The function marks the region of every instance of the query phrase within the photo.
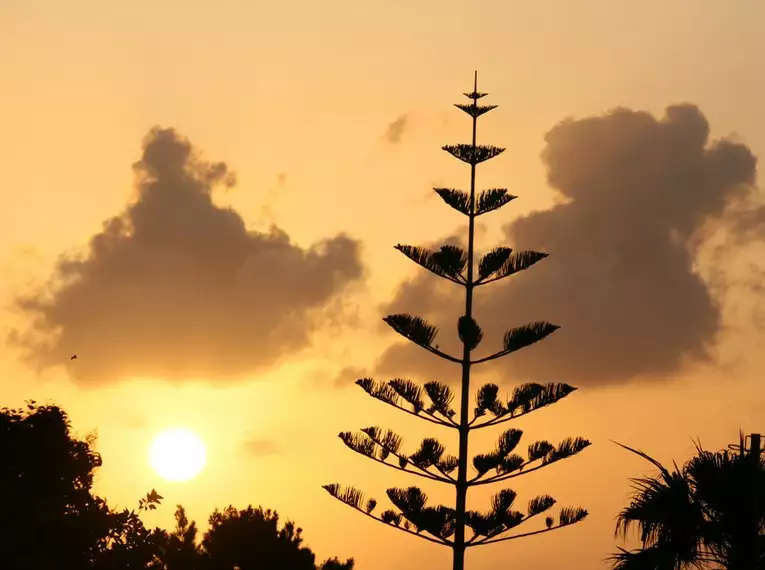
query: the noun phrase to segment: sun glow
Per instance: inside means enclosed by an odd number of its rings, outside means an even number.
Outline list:
[[[152,442],[149,452],[149,458],[152,468],[163,478],[170,481],[186,481],[198,475],[204,467],[206,462],[206,449],[201,439],[192,432],[185,429],[171,429],[160,433]]]

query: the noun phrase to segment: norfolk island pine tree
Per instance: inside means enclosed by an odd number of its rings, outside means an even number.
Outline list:
[[[420,386],[406,378],[380,382],[366,377],[355,382],[373,397],[428,422],[459,431],[459,449],[457,457],[445,454],[445,447],[434,438],[425,438],[415,453],[406,456],[401,450],[402,438],[392,431],[372,426],[357,433],[343,432],[338,435],[348,448],[387,466],[455,487],[455,508],[444,506],[427,506],[427,496],[417,487],[387,489],[387,497],[399,511],[387,509],[378,516],[375,512],[377,500],[365,498],[360,490],[335,483],[322,487],[334,497],[364,514],[387,525],[437,544],[445,545],[453,549],[453,570],[464,570],[465,547],[489,544],[547,532],[582,521],[589,514],[582,508],[563,507],[557,519],[546,516],[544,527],[520,533],[506,534],[523,523],[551,509],[556,502],[550,495],[540,495],[530,500],[524,513],[514,509],[516,494],[512,489],[503,489],[493,497],[491,510],[486,514],[466,509],[466,494],[470,487],[504,481],[536,470],[578,453],[591,444],[588,440],[578,437],[565,439],[556,446],[546,441],[537,441],[529,445],[525,458],[514,452],[522,437],[521,429],[509,429],[502,433],[494,451],[473,456],[474,475],[468,478],[468,439],[471,431],[504,423],[556,402],[572,393],[576,389],[564,383],[529,383],[516,387],[507,401],[500,401],[498,385],[486,384],[477,391],[473,413],[470,418],[470,374],[472,366],[500,358],[543,339],[560,327],[546,322],[536,322],[508,330],[505,335],[502,350],[483,358],[471,359],[471,354],[481,341],[484,334],[472,315],[474,288],[508,277],[528,268],[545,258],[548,254],[532,251],[515,252],[510,247],[498,247],[483,256],[474,268],[474,230],[476,217],[498,209],[516,198],[504,189],[483,190],[476,198],[475,183],[476,165],[502,154],[503,148],[476,144],[477,119],[497,105],[479,105],[477,101],[487,94],[478,92],[476,73],[473,92],[464,94],[472,103],[454,105],[472,118],[472,144],[445,145],[442,149],[470,166],[470,192],[446,188],[434,188],[445,203],[468,218],[468,250],[448,245],[436,251],[405,245],[397,245],[396,249],[429,271],[465,289],[465,313],[458,321],[458,334],[463,346],[462,357],[456,357],[440,351],[434,341],[438,329],[420,318],[406,314],[385,316],[384,321],[399,334],[437,356],[460,366],[462,371],[458,416],[451,406],[455,396],[447,385],[431,381]],[[471,528],[472,536],[466,539],[465,527]]]

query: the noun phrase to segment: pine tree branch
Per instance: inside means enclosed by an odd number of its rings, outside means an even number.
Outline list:
[[[532,409],[515,414],[508,413],[501,416],[492,418],[486,422],[475,425],[471,425],[483,416],[475,416],[469,423],[470,429],[473,430],[479,429],[491,426],[495,426],[518,418],[548,406],[556,402],[553,402],[544,406],[540,406]]]
[[[422,472],[419,472],[411,470],[389,463],[382,459],[375,457],[367,456],[383,464],[396,469],[407,473],[416,475],[433,480],[446,483],[451,483],[454,481],[451,477],[444,473],[445,477],[441,477],[429,471],[425,468],[419,466],[414,463],[408,458],[384,446],[379,439],[372,437],[368,434],[365,434],[369,439],[384,449],[390,454],[402,461],[407,461],[406,465],[411,465]],[[366,456],[366,455],[361,452],[351,448],[358,453]]]
[[[365,454],[360,451],[350,448],[353,451],[384,465],[406,473],[411,474],[436,481],[440,482],[451,483],[451,479],[443,478],[431,473],[426,470],[411,463],[413,466],[418,468],[421,472],[416,471],[401,467],[374,456],[370,456]],[[398,458],[402,458],[399,454],[390,453]]]
[[[468,486],[475,486],[482,485],[504,481],[530,473],[556,463],[567,458],[572,457],[578,453],[577,451],[575,454],[553,459],[535,466],[527,470],[523,470],[526,466],[541,460],[545,458],[539,458],[532,460],[528,460],[515,470],[509,473],[494,475],[486,479],[480,479],[487,474],[478,475],[468,481]]]
[[[468,546],[476,546],[488,544],[520,538],[536,535],[553,531],[573,525],[581,521],[577,521],[572,523],[562,525],[558,525],[550,528],[546,528],[538,530],[515,535],[498,538],[489,538],[479,541],[465,544]]]
[[[542,340],[560,328],[559,326],[543,321],[529,323],[506,331],[503,341],[504,347],[501,351],[487,357],[470,362],[472,364],[478,364],[490,361],[500,357],[511,353],[536,343]]]
[[[505,405],[496,398],[497,386],[489,383],[480,389],[477,397],[482,395],[487,399],[476,409],[476,413],[468,425],[471,430],[498,425],[551,405],[568,396],[577,389],[572,386],[562,383],[549,383],[545,385],[531,383],[522,385],[515,389],[513,396]],[[489,411],[495,416],[477,425],[472,425],[486,415],[486,411]]]
[[[380,391],[381,386],[388,387],[388,385],[376,383],[373,386],[374,381],[370,378],[356,380],[356,384],[362,387],[366,393],[372,397],[397,409],[436,425],[458,429],[459,425],[450,418],[442,419],[424,409],[420,411],[421,413],[409,409],[399,404],[400,399],[400,395],[385,390]],[[369,384],[365,383],[369,380]]]
[[[439,350],[432,346],[428,346],[418,345],[443,359],[462,365],[462,359],[454,357]]]
[[[475,546],[483,544],[495,537],[510,531],[525,523],[529,520],[547,511],[541,511],[541,512],[526,516],[520,521],[516,524],[511,527],[490,536],[479,539],[477,538],[482,535],[475,534],[470,540],[466,541],[466,546]]]
[[[504,356],[511,353],[513,351],[503,350],[486,357],[471,361],[471,365],[481,364]]]
[[[385,521],[371,513],[367,512],[363,509],[345,502],[338,498],[333,496],[336,499],[370,518],[379,522],[388,527],[397,529],[416,537],[441,545],[451,546],[452,542],[447,540],[436,537],[437,538],[432,538],[403,527],[385,522]]]

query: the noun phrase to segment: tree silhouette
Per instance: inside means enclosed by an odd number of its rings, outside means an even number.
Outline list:
[[[303,545],[302,529],[295,526],[294,522],[288,520],[280,529],[278,513],[269,509],[248,507],[242,511],[230,506],[222,511],[216,510],[209,519],[210,528],[204,535],[201,545],[203,552],[201,567],[205,570],[230,570],[237,567],[241,570],[316,570],[314,553],[307,547]],[[353,559],[342,563],[335,557],[327,561],[319,568],[323,570],[353,570]]]
[[[188,519],[183,506],[177,505],[175,514],[176,526],[172,532],[162,531],[162,535],[159,541],[158,557],[161,562],[163,570],[197,570],[201,568],[201,552],[197,543],[198,528],[195,522]]]
[[[622,548],[610,558],[616,570],[675,570],[695,568],[724,568],[730,570],[754,570],[765,568],[765,479],[765,465],[760,455],[744,455],[742,442],[742,453],[705,451],[697,444],[697,454],[680,468],[675,463],[671,471],[644,452],[622,445],[626,449],[651,462],[659,471],[658,476],[633,479],[635,492],[629,505],[618,515],[616,533],[625,538],[633,525],[640,532],[641,548],[629,551]]]
[[[334,557],[316,567],[314,553],[302,544],[302,530],[289,521],[280,528],[278,513],[260,508],[216,510],[210,518],[210,527],[199,544],[197,523],[189,520],[183,507],[178,505],[175,514],[176,525],[172,532],[145,528],[139,516],[142,511],[154,510],[163,498],[154,489],[139,501],[137,509],[117,511],[109,508],[105,500],[91,493],[94,471],[103,464],[100,456],[94,449],[95,433],[82,440],[73,437],[67,413],[55,405],[41,406],[32,401],[23,409],[0,408],[0,570],[230,570],[236,566],[241,570],[354,570],[353,558],[343,562]]]
[[[105,570],[118,569],[149,568],[154,560],[154,531],[146,530],[135,510],[114,511],[110,509],[105,500],[91,493],[94,471],[101,466],[101,458],[94,450],[95,435],[91,434],[83,440],[74,439],[66,412],[55,406],[40,406],[31,400],[24,409],[0,409],[0,522],[0,568],[12,570],[45,568],[51,570],[76,568]],[[138,511],[155,508],[162,497],[153,491],[139,502]]]
[[[582,508],[562,508],[557,519],[546,517],[544,528],[510,535],[504,534],[528,520],[548,511],[556,501],[548,495],[541,495],[530,500],[524,512],[515,509],[516,492],[507,488],[495,495],[489,513],[466,510],[466,497],[469,487],[504,481],[541,468],[578,453],[591,443],[583,438],[568,438],[556,445],[543,441],[530,443],[525,458],[515,452],[523,433],[518,429],[509,429],[500,436],[496,449],[473,457],[474,477],[468,477],[468,439],[471,431],[501,424],[556,402],[573,392],[574,388],[566,384],[525,384],[517,387],[506,402],[498,398],[498,385],[486,384],[477,391],[475,408],[470,418],[470,375],[472,366],[500,358],[543,339],[559,327],[546,322],[536,322],[508,330],[504,336],[502,349],[483,358],[471,359],[484,334],[473,316],[473,293],[476,288],[519,273],[545,258],[548,254],[532,251],[514,251],[507,246],[493,249],[476,262],[474,251],[475,218],[501,208],[515,198],[504,189],[487,189],[476,196],[475,183],[476,166],[502,153],[503,148],[476,144],[477,119],[497,105],[479,105],[477,101],[487,94],[477,92],[477,73],[473,92],[464,94],[472,103],[455,105],[472,118],[472,143],[443,146],[443,150],[470,166],[470,193],[450,188],[434,188],[445,203],[468,218],[467,251],[452,245],[444,245],[437,251],[406,245],[397,245],[396,249],[432,273],[465,289],[465,313],[457,322],[457,333],[464,347],[460,357],[442,352],[434,342],[438,329],[422,319],[408,314],[396,314],[385,317],[384,321],[396,332],[433,354],[461,367],[461,384],[458,402],[459,414],[451,407],[455,396],[446,384],[431,381],[421,386],[407,379],[393,379],[386,383],[363,377],[356,382],[370,396],[433,424],[457,430],[459,435],[458,456],[446,454],[444,446],[434,438],[425,438],[416,452],[408,455],[401,451],[402,438],[391,430],[368,426],[359,433],[344,432],[338,435],[349,448],[380,463],[430,480],[453,485],[456,492],[455,508],[428,505],[425,493],[417,487],[387,489],[387,496],[397,510],[388,509],[376,515],[377,500],[364,498],[362,491],[335,483],[323,487],[334,497],[374,519],[405,532],[453,549],[453,570],[463,570],[465,547],[484,545],[550,531],[582,520],[588,513]],[[471,528],[472,536],[466,540],[465,526]]]

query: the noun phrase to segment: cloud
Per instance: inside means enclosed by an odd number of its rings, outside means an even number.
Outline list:
[[[261,457],[271,455],[279,454],[279,448],[275,441],[264,439],[249,439],[243,443],[243,447],[246,453],[254,457]]]
[[[340,370],[340,372],[335,375],[332,383],[335,388],[345,388],[354,385],[357,379],[363,378],[369,376],[369,371],[363,368],[352,366],[346,366]]]
[[[389,124],[384,135],[385,140],[391,144],[396,144],[400,143],[404,134],[408,129],[410,123],[409,114],[403,114]]]
[[[341,234],[325,239],[304,250],[291,242],[289,235],[274,225],[268,232],[248,231],[242,218],[235,210],[215,205],[211,194],[216,187],[233,185],[235,179],[226,164],[203,162],[188,141],[171,129],[154,128],[145,139],[142,158],[135,165],[137,198],[120,214],[104,222],[102,230],[91,238],[85,255],[61,257],[45,289],[18,298],[17,305],[33,319],[31,329],[15,335],[30,363],[43,368],[67,363],[72,379],[84,386],[130,377],[144,377],[230,379],[277,364],[284,355],[308,347],[312,334],[327,313],[329,305],[336,310],[340,291],[363,276],[359,242]],[[69,362],[72,353],[80,358]]]
[[[565,198],[565,203],[521,217],[503,227],[507,246],[548,252],[550,257],[507,281],[477,289],[475,315],[486,334],[477,354],[498,351],[504,329],[541,319],[563,326],[545,341],[494,362],[494,370],[516,381],[568,380],[578,385],[616,384],[640,376],[660,377],[678,371],[687,360],[705,360],[721,329],[721,308],[707,285],[694,271],[695,259],[709,226],[722,224],[729,207],[753,197],[757,160],[746,146],[726,140],[710,141],[708,121],[695,105],[670,106],[661,120],[645,112],[618,109],[602,116],[563,121],[547,133],[543,156],[549,184]],[[426,271],[402,285],[386,312],[411,312],[443,326],[441,346],[456,350],[456,319],[462,311],[462,299]],[[386,350],[376,368],[381,371],[397,370],[398,374],[424,373],[459,375],[455,367],[434,368],[435,357],[416,346],[397,344]],[[751,214],[737,223],[752,233],[748,224],[765,229],[765,224]]]

